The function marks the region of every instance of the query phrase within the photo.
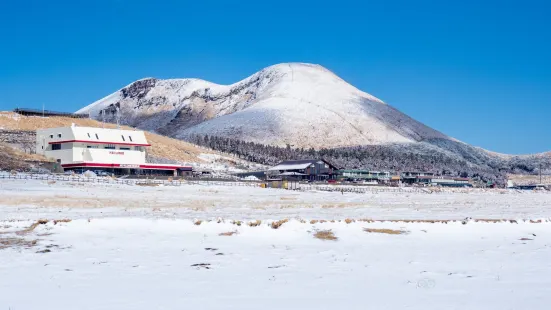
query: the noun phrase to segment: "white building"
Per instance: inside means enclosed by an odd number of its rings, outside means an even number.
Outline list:
[[[118,174],[169,174],[174,175],[191,173],[192,168],[187,166],[152,164],[146,162],[146,148],[151,146],[147,141],[143,131],[86,127],[79,127],[74,125],[70,127],[51,128],[37,130],[36,153],[41,154],[56,161],[66,170],[105,170]]]

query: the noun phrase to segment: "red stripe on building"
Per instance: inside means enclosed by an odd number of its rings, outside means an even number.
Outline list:
[[[64,168],[83,167],[99,167],[112,168],[116,168],[120,167],[120,164],[114,164],[96,163],[78,163],[74,164],[62,164],[61,166]]]
[[[118,142],[114,142],[96,141],[76,140],[65,140],[63,141],[55,141],[47,143],[49,144],[54,144],[71,143],[75,142],[80,143],[99,144],[110,144],[119,145],[138,146],[151,146],[151,144],[128,143]]]
[[[141,169],[173,170],[181,169],[189,171],[193,171],[191,166],[185,166],[163,165],[139,165],[139,168],[121,167],[121,164],[117,164],[95,163],[76,163],[74,164],[62,164],[61,166],[64,168],[92,167],[101,168],[120,168]]]

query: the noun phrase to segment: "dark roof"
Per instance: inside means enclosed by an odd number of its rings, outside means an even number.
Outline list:
[[[289,160],[280,162],[278,165],[288,165],[307,164],[313,164],[319,161],[322,161],[329,165],[332,169],[337,169],[336,167],[329,162],[323,159],[304,159],[302,160]]]

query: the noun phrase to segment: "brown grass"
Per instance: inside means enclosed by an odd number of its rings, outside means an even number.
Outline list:
[[[260,225],[261,225],[261,220],[258,220],[250,222],[247,224],[251,227],[256,227]]]
[[[283,224],[288,222],[290,220],[286,219],[282,219],[284,220],[275,221],[271,223],[271,228],[273,229],[277,229],[283,225]]]
[[[31,232],[37,227],[40,225],[42,225],[48,223],[48,220],[41,219],[34,223],[30,226],[27,228],[16,232],[17,235],[23,235],[27,234]]]
[[[23,116],[10,112],[0,112],[0,127],[9,130],[36,131],[38,129],[44,128],[67,127],[74,123],[78,126],[97,127],[102,127],[101,122],[89,119],[79,119],[64,117],[48,117],[44,118],[40,117]],[[202,153],[217,153],[207,149],[203,149],[189,143],[155,134],[149,132],[145,132],[146,137],[151,146],[148,150],[148,153],[153,156],[171,159],[183,162],[204,162],[197,157]],[[116,128],[116,124],[105,123],[105,128]],[[124,126],[120,128],[132,130],[134,128]]]
[[[347,224],[350,224],[355,221],[352,219],[348,218],[346,219],[345,220],[346,225]]]
[[[0,238],[0,250],[13,247],[25,247],[27,248],[35,246],[37,244],[38,240],[26,240],[22,238],[16,238],[11,237],[7,238]]]
[[[194,225],[198,225],[197,226],[201,225],[202,221],[200,220],[198,220],[194,222]]]
[[[55,220],[53,221],[55,226],[56,225],[59,223],[68,223],[72,221],[71,219],[58,219],[60,220]]]
[[[297,198],[295,197],[280,197],[280,200],[297,200]]]
[[[238,233],[237,231],[230,231],[228,232],[224,232],[219,234],[219,236],[232,236]]]
[[[312,220],[311,219],[310,224],[313,224],[311,225],[318,223],[318,220]]]
[[[322,240],[337,241],[338,239],[331,230],[321,230],[323,231],[319,231],[315,232],[313,236],[318,239]]]
[[[367,228],[362,229],[366,232],[371,233],[380,233],[393,235],[406,234],[409,232],[401,230],[385,229]]]

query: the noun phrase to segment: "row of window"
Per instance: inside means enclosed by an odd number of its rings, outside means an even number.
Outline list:
[[[52,134],[50,134],[50,139],[53,139],[54,137],[54,135]],[[62,134],[61,136],[61,133],[58,133],[57,136],[59,138],[61,138]]]

